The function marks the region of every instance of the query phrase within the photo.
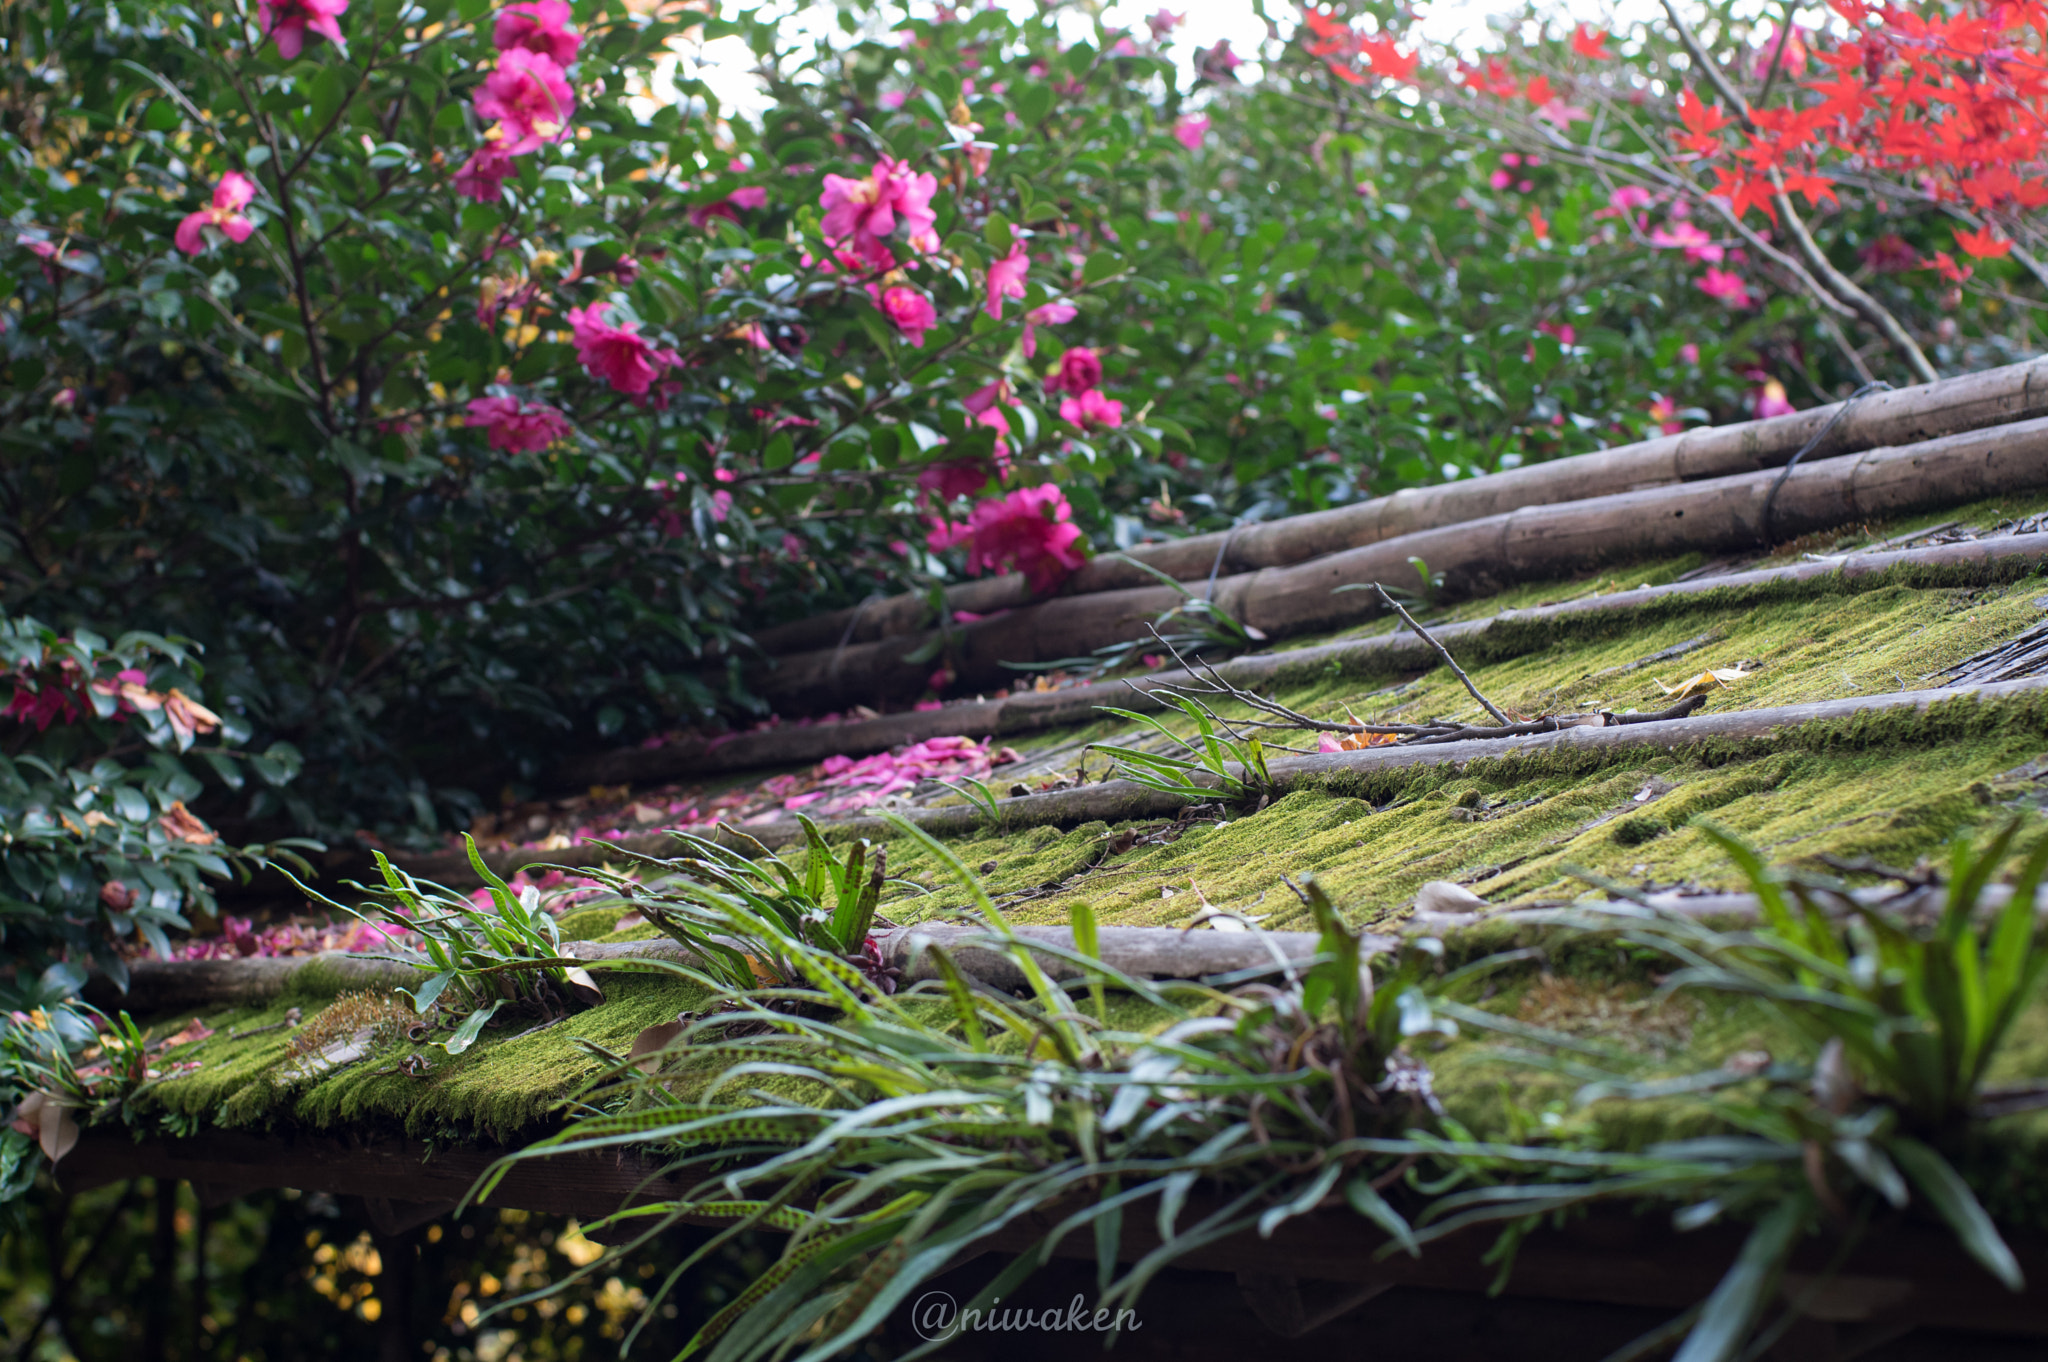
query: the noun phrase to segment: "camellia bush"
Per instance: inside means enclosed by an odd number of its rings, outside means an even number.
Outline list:
[[[1847,6],[1823,33],[1752,26],[1719,9],[1623,32],[1530,12],[1476,56],[1430,48],[1391,5],[1280,11],[1258,51],[1178,48],[1174,13],[1125,32],[1061,4],[1028,16],[860,0],[823,36],[754,13],[563,1],[264,0],[192,5],[149,1],[0,11],[12,80],[0,89],[0,602],[64,631],[147,629],[194,639],[258,745],[291,743],[318,779],[249,792],[213,778],[193,806],[218,827],[426,841],[533,787],[563,753],[759,716],[741,677],[761,625],[977,573],[1015,569],[1049,592],[1090,553],[1392,491],[1999,362],[2036,350],[2039,53],[2027,5],[1933,13]],[[714,39],[752,53],[759,107],[723,107],[696,64]]]
[[[12,971],[0,979],[0,1008],[14,1012],[60,1004],[84,982],[87,967],[100,969],[125,987],[128,955],[139,950],[169,956],[172,935],[191,928],[190,914],[214,911],[212,884],[278,857],[305,874],[304,842],[235,848],[187,806],[205,789],[196,769],[233,790],[282,788],[298,773],[299,757],[288,743],[274,742],[260,755],[238,749],[250,727],[239,714],[214,712],[198,700],[203,669],[184,641],[134,632],[110,643],[83,631],[66,638],[32,620],[0,620],[0,685],[12,692],[4,711],[12,729],[0,751],[0,930]]]

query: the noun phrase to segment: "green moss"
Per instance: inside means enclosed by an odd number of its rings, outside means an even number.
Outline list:
[[[199,1071],[155,1084],[146,1099],[165,1111],[204,1117],[226,1127],[262,1125],[285,1119],[317,1128],[389,1123],[421,1136],[455,1133],[506,1140],[545,1121],[558,1103],[600,1070],[601,1062],[575,1043],[580,1037],[622,1054],[641,1030],[703,1004],[702,988],[664,975],[611,972],[602,975],[606,1002],[554,1025],[523,1035],[538,1019],[515,1020],[501,1031],[490,1030],[465,1054],[452,1058],[427,1043],[400,1043],[308,1081],[292,1082],[284,1066],[292,1032],[286,1027],[236,1039],[228,1033],[284,1022],[290,1002],[230,1011],[207,1019],[215,1037],[177,1051],[176,1058],[198,1060]],[[427,1066],[416,1076],[405,1070],[407,1060]]]
[[[612,933],[617,922],[627,911],[624,907],[615,905],[607,907],[592,907],[573,910],[565,914],[559,922],[562,939],[566,941],[594,941],[605,937]]]

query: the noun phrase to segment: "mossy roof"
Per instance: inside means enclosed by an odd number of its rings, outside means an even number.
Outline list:
[[[1267,807],[1174,825],[1049,827],[957,839],[951,846],[1017,922],[1063,923],[1081,901],[1105,924],[1184,926],[1207,907],[1240,911],[1275,929],[1305,928],[1307,915],[1281,878],[1313,872],[1354,924],[1379,927],[1406,913],[1422,883],[1451,879],[1496,903],[1578,894],[1582,871],[1658,887],[1736,888],[1735,874],[1690,821],[1707,814],[1782,862],[1871,856],[1906,865],[1955,835],[2037,804],[2048,762],[2048,699],[2037,695],[1811,726],[1761,740],[1420,766],[1295,791]],[[1495,703],[1530,714],[1599,707],[1661,709],[1661,687],[1709,668],[1741,667],[1752,675],[1713,695],[1710,709],[1755,708],[1927,687],[1949,668],[2041,619],[2048,578],[1823,583],[1735,597],[1707,592],[1628,614],[1592,615],[1539,631],[1494,631],[1460,660]],[[296,1006],[310,1022],[338,987],[316,968],[301,971],[283,998],[203,1016],[215,1036],[173,1054],[200,1067],[152,1084],[141,1103],[192,1124],[401,1130],[435,1140],[513,1141],[545,1127],[603,1064],[579,1039],[622,1053],[642,1028],[703,1004],[697,986],[660,975],[607,974],[605,1003],[528,1035],[522,1022],[494,1031],[459,1058],[399,1037],[360,1061],[311,1078],[293,1078],[285,1062],[291,1028],[265,1030]],[[1740,1003],[1656,1002],[1646,978],[1583,952],[1504,977],[1485,1005],[1633,1047],[1645,1072],[1797,1043]],[[1530,1110],[1624,1144],[1651,1132],[1600,1128],[1620,1107],[1571,1108],[1569,1083],[1507,1069],[1468,1039],[1432,1059],[1453,1114],[1502,1136]],[[1333,666],[1281,686],[1278,698],[1309,713],[1398,720],[1477,717],[1477,706],[1445,669],[1376,673]],[[1670,580],[1701,565],[1691,558],[1525,588],[1433,612],[1431,619],[1479,618],[1512,607]],[[902,840],[890,847],[890,870],[907,882],[883,906],[895,921],[918,921],[963,905],[964,895],[925,851]],[[1131,741],[1131,725],[1108,720],[1019,742],[1027,781],[1074,770],[1086,742]],[[2048,1076],[2048,1000],[2036,999],[2003,1061],[2002,1078]],[[1926,518],[1983,527],[2048,508],[2048,499],[1988,504]],[[1911,520],[1796,546],[1792,553],[1828,551],[1917,527]],[[606,939],[618,914],[596,909],[564,919],[570,938]],[[2008,1139],[1984,1174],[2020,1190]],[[1631,1108],[1660,1131],[1684,1125],[1680,1110]],[[2048,1123],[2001,1122],[2029,1151]],[[1499,1100],[1506,1082],[1518,1084],[1519,1102]],[[154,1018],[165,1033],[190,1017]]]

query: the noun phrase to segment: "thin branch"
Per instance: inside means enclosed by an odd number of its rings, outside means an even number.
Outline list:
[[[1919,382],[1935,382],[1939,376],[1918,345],[1895,316],[1878,301],[1836,269],[1812,237],[1785,190],[1782,176],[1774,166],[1768,171],[1774,191],[1773,204],[1807,264],[1829,290],[1880,331],[1900,353]],[[1728,105],[1737,112],[1746,129],[1756,131],[1749,103],[1730,83],[1707,54],[1695,33],[1671,0],[1662,0],[1663,8],[1696,66]]]
[[[1396,599],[1380,584],[1375,582],[1374,587],[1385,604],[1395,611],[1407,626],[1434,650],[1479,704],[1502,726],[1512,726],[1515,722],[1483,695],[1470,678],[1458,665],[1448,650],[1422,627]]]

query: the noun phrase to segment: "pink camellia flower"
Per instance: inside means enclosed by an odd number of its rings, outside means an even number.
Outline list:
[[[1185,15],[1170,12],[1162,8],[1146,18],[1146,22],[1155,41],[1161,40],[1184,21]]]
[[[258,0],[258,26],[266,36],[275,40],[279,54],[287,60],[294,60],[301,54],[308,31],[331,42],[346,54],[346,44],[337,20],[348,9],[348,0]]]
[[[1008,566],[1022,572],[1034,593],[1047,594],[1087,561],[1079,527],[1071,523],[1071,509],[1061,489],[1049,484],[1031,488],[1020,488],[1001,498],[988,498],[976,506],[964,531],[969,546],[967,569],[974,575]]]
[[[574,93],[561,67],[552,57],[522,47],[506,50],[473,99],[479,116],[499,121],[508,154],[518,155],[533,151],[546,142],[562,140],[568,133],[568,122],[574,107]]]
[[[1795,78],[1803,74],[1807,64],[1806,29],[1795,24],[1785,40],[1783,54],[1777,59],[1781,76]],[[1766,30],[1758,43],[1752,65],[1752,74],[1758,80],[1764,79],[1769,71],[1780,40],[1780,30],[1774,27]]]
[[[1654,229],[1650,235],[1651,246],[1662,249],[1682,248],[1689,261],[1719,264],[1724,256],[1723,248],[1714,244],[1711,236],[1692,222],[1680,220]]]
[[[1062,324],[1071,321],[1079,312],[1074,304],[1062,301],[1044,304],[1027,313],[1021,343],[1022,353],[1027,359],[1035,356],[1037,347],[1035,330],[1037,326]]]
[[[1091,388],[1075,396],[1064,399],[1060,405],[1060,418],[1084,430],[1099,427],[1119,427],[1122,420],[1122,403],[1108,398],[1098,389]]]
[[[1757,419],[1793,414],[1798,410],[1789,400],[1783,384],[1776,379],[1767,379],[1750,395],[1754,414]]]
[[[1002,320],[1003,300],[1007,298],[1022,300],[1026,295],[1025,278],[1030,266],[1030,258],[1020,243],[1014,243],[1006,256],[990,264],[987,277],[988,295],[985,310],[988,316],[997,321]]]
[[[941,508],[960,497],[976,495],[991,479],[994,473],[986,460],[970,458],[946,460],[930,464],[918,474],[917,485],[920,490],[930,493]]]
[[[1652,203],[1653,197],[1647,189],[1633,185],[1623,185],[1612,192],[1606,207],[1596,210],[1592,216],[1597,219],[1627,216],[1632,211],[1647,207]]]
[[[1710,266],[1696,285],[1703,293],[1726,302],[1733,307],[1746,308],[1752,304],[1745,282],[1739,275]]]
[[[1212,122],[1207,114],[1186,115],[1175,122],[1172,131],[1173,135],[1189,152],[1201,149]]]
[[[479,203],[495,203],[501,199],[503,181],[513,173],[515,165],[513,156],[506,150],[502,141],[491,141],[481,147],[454,173],[453,184],[458,193]]]
[[[487,430],[489,446],[508,452],[531,452],[540,450],[571,432],[571,424],[558,410],[544,403],[523,401],[513,397],[485,397],[471,400],[468,406],[467,425]]]
[[[204,227],[215,227],[236,244],[246,240],[254,230],[253,223],[239,211],[251,203],[255,195],[255,184],[247,176],[232,171],[223,175],[214,188],[210,205],[186,216],[175,230],[173,243],[184,253],[197,255],[205,249]]]
[[[820,202],[825,211],[820,227],[827,241],[836,247],[847,245],[863,260],[882,269],[894,264],[894,259],[882,240],[894,231],[898,214],[902,217],[911,247],[922,252],[936,251],[939,243],[935,231],[936,214],[929,206],[938,186],[934,174],[915,174],[907,164],[884,156],[873,166],[867,178],[856,180],[827,173]]]
[[[972,393],[963,400],[963,404],[969,412],[978,415],[985,413],[998,404],[1015,406],[1016,402],[1007,379],[997,379]]]
[[[4,716],[25,724],[33,723],[39,732],[45,731],[52,722],[67,725],[77,721],[86,710],[78,693],[62,683],[46,680],[34,692],[18,683]]]
[[[1697,365],[1700,361],[1700,350],[1696,343],[1688,342],[1680,346],[1678,357],[1684,362],[1691,365]]]
[[[1011,466],[1011,451],[1007,441],[1011,428],[1007,415],[999,409],[993,408],[974,414],[973,424],[991,429],[997,433],[993,446],[993,452],[997,461],[999,476],[1007,479]]]
[[[565,0],[520,0],[499,12],[493,31],[493,42],[500,52],[521,48],[547,56],[565,68],[575,59],[582,38],[569,26],[571,7]]]
[[[1678,418],[1676,405],[1670,398],[1659,395],[1648,405],[1648,413],[1652,420],[1658,424],[1660,432],[1667,435],[1682,433],[1686,428],[1684,421]]]
[[[665,367],[681,362],[674,353],[655,349],[647,339],[637,334],[638,322],[616,325],[604,320],[611,304],[599,301],[584,308],[570,310],[567,314],[579,359],[593,376],[604,379],[616,390],[634,396],[644,395]]]
[[[735,190],[721,200],[689,210],[688,219],[693,226],[703,228],[716,217],[738,222],[738,210],[756,210],[764,206],[767,200],[767,189],[760,186],[746,186]]]
[[[921,347],[926,331],[936,325],[936,312],[930,300],[917,290],[897,285],[885,291],[878,301],[879,307],[913,347]]]
[[[1077,396],[1100,385],[1103,377],[1103,368],[1097,353],[1089,347],[1072,347],[1064,353],[1054,374],[1045,380],[1045,388],[1049,391],[1064,391]]]

